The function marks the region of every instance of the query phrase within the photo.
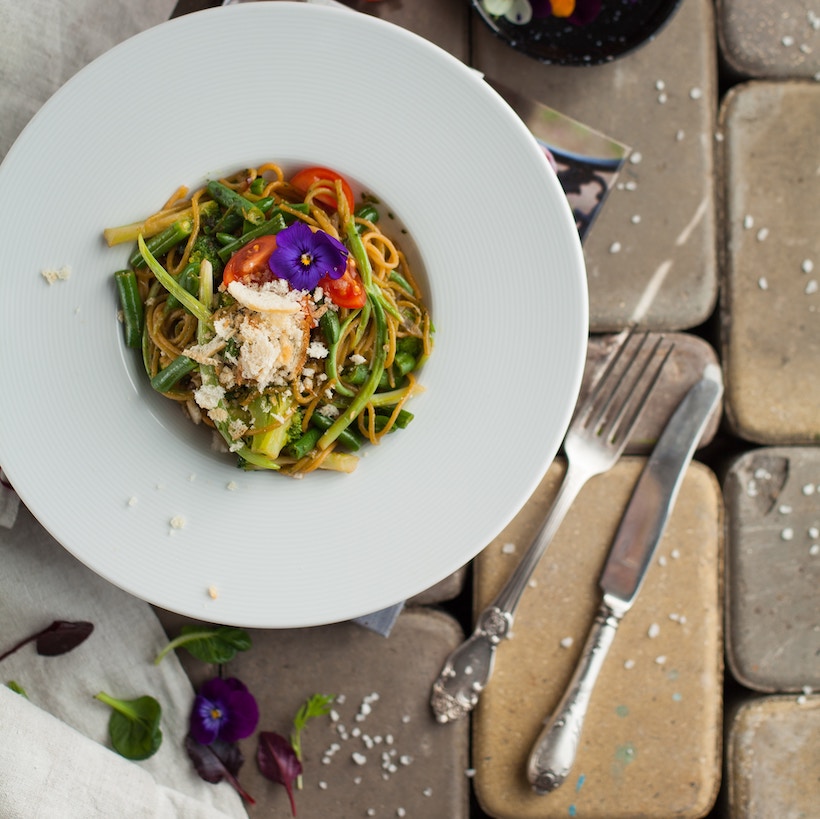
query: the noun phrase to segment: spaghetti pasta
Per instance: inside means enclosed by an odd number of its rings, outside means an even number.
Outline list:
[[[277,163],[266,163],[208,183],[192,193],[180,186],[159,210],[141,222],[105,230],[109,244],[138,240],[138,251],[130,258],[141,315],[128,315],[122,298],[125,325],[139,324],[138,338],[147,377],[162,394],[179,404],[192,421],[214,428],[244,467],[301,476],[317,469],[354,470],[360,446],[379,443],[386,434],[406,426],[413,417],[405,405],[421,389],[416,376],[433,349],[433,326],[417,280],[399,244],[380,229],[379,209],[366,197],[357,211],[349,183],[329,168],[307,168],[289,177]]]

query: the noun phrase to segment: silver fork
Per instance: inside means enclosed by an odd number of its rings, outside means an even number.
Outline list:
[[[580,490],[593,477],[610,469],[622,454],[634,426],[674,346],[670,344],[661,355],[657,355],[664,338],[660,335],[654,343],[647,345],[648,335],[643,333],[633,340],[633,327],[620,333],[617,346],[594,383],[585,401],[577,407],[563,444],[567,468],[561,487],[533,542],[507,582],[491,603],[479,614],[473,634],[450,654],[432,688],[431,705],[437,721],[445,723],[461,718],[474,708],[492,673],[496,649],[502,639],[509,638],[517,606],[539,561]],[[624,353],[630,346],[634,348],[628,357]]]

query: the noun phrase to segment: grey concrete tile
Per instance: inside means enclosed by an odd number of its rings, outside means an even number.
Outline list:
[[[820,447],[767,447],[750,451],[734,459],[723,480],[726,517],[727,660],[734,677],[747,687],[764,692],[800,691],[805,685],[820,689],[820,612],[817,590],[820,585]]]
[[[623,619],[594,691],[573,772],[563,787],[544,797],[531,792],[524,774],[527,757],[544,719],[558,703],[576,663],[599,603],[598,576],[644,459],[629,456],[585,486],[553,540],[519,606],[511,640],[499,646],[495,672],[481,698],[474,719],[473,752],[474,784],[481,807],[495,819],[561,819],[575,815],[594,819],[702,817],[712,809],[720,780],[722,728],[722,611],[720,589],[722,542],[722,504],[716,476],[697,461],[689,466],[667,528],[633,609]],[[527,507],[475,561],[476,610],[486,605],[515,566],[557,490],[565,467],[556,461]]]
[[[388,639],[350,623],[299,630],[252,630],[253,647],[230,662],[223,673],[240,678],[257,697],[261,714],[259,729],[288,735],[296,711],[307,698],[316,693],[337,695],[334,714],[311,720],[303,734],[304,788],[295,794],[299,819],[356,819],[367,817],[442,817],[464,819],[468,816],[469,781],[465,775],[468,765],[468,723],[443,726],[436,723],[429,705],[430,686],[447,654],[464,638],[459,625],[448,615],[422,607],[407,608],[399,617]],[[257,803],[249,808],[250,817],[290,815],[285,789],[261,777],[255,763],[256,735],[239,743],[247,760],[239,778]]]
[[[717,0],[716,7],[720,52],[724,64],[737,78],[814,78],[820,71],[820,9],[814,8],[803,0]]]
[[[515,51],[493,35],[481,21],[475,18],[473,64],[489,77],[554,108],[632,147],[632,154],[584,244],[590,290],[590,320],[593,333],[619,329],[637,313],[649,329],[680,330],[699,326],[712,312],[717,292],[715,194],[713,174],[715,116],[717,108],[716,43],[712,0],[688,0],[653,42],[611,64],[580,68],[544,65]]]
[[[458,570],[430,588],[408,600],[409,605],[433,605],[452,600],[463,592],[467,571],[465,566]]]
[[[723,134],[722,186],[725,190],[721,305],[722,357],[727,385],[725,400],[728,420],[737,436],[757,443],[779,445],[820,442],[820,379],[816,378],[820,359],[820,235],[816,216],[820,210],[820,187],[817,183],[817,127],[820,122],[820,85],[796,81],[778,82],[753,81],[733,88],[722,103],[721,126]]]
[[[388,2],[378,3],[367,0],[344,0],[344,5],[356,10],[378,17],[400,26],[434,43],[463,61],[467,62],[469,55],[469,38],[467,21],[470,10],[469,3],[458,0],[440,0],[421,2]],[[374,71],[379,69],[374,65]]]
[[[817,775],[820,770],[820,696],[794,697],[769,696],[751,699],[738,709],[729,724],[726,760],[728,807],[727,819],[771,819],[775,817],[817,817],[820,800],[820,786]]]

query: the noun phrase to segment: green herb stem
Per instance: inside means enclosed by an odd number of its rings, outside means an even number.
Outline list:
[[[150,269],[158,281],[170,293],[176,297],[178,301],[202,323],[211,323],[211,311],[207,305],[186,291],[173,276],[167,272],[153,255],[147,247],[141,234],[138,238],[138,246]]]

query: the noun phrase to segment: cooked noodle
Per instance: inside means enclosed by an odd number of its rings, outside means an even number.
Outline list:
[[[273,339],[281,347],[280,359],[295,362],[286,377],[249,377],[236,348],[260,327],[273,334],[271,313],[256,313],[244,303],[238,303],[215,275],[209,322],[195,316],[140,257],[134,267],[142,311],[142,357],[148,377],[155,380],[174,363],[191,365],[182,377],[159,391],[180,404],[195,421],[216,427],[247,468],[265,466],[260,440],[288,428],[288,445],[277,448],[269,466],[287,474],[302,475],[321,467],[349,471],[355,464],[350,434],[374,445],[412,418],[404,406],[420,389],[416,374],[432,350],[432,323],[418,283],[401,248],[378,226],[378,209],[366,198],[360,212],[352,212],[339,178],[317,180],[305,191],[295,188],[279,165],[267,163],[218,180],[224,187],[264,209],[266,221],[278,212],[288,224],[297,220],[342,242],[361,267],[355,244],[365,254],[367,271],[358,270],[368,296],[363,306],[341,306],[334,301],[333,289],[305,291],[287,307],[295,316],[275,319],[286,329]],[[161,209],[136,225],[106,230],[110,243],[118,242],[132,230],[149,240],[183,222],[190,232],[168,249],[156,253],[155,261],[181,284],[192,268],[208,277],[211,263],[199,261],[202,236],[214,246],[241,252],[243,232],[253,228],[248,215],[230,228],[232,210],[216,199],[207,185],[190,194],[180,186]],[[291,425],[298,424],[302,437],[315,428],[324,432],[305,453],[292,446],[299,437]],[[383,374],[372,394],[363,394],[363,384],[383,365]],[[338,319],[338,340],[329,337],[334,322],[321,320],[326,312]],[[262,291],[272,286],[247,279],[241,281]],[[213,408],[202,397],[209,391],[218,397]],[[359,411],[344,424],[336,420],[350,414],[355,407]],[[354,224],[358,241],[349,233]],[[338,204],[328,208],[328,196]],[[341,426],[342,432],[326,433]]]

